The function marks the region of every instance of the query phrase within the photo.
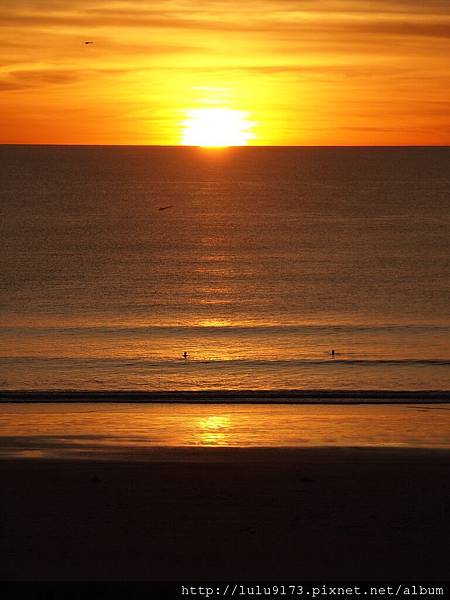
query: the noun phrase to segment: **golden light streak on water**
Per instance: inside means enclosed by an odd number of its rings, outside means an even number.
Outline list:
[[[395,447],[450,448],[450,408],[447,404],[371,405],[308,405],[168,404],[109,404],[105,403],[43,404],[0,404],[0,421],[1,457],[24,456],[48,457],[113,456],[119,452],[161,448],[226,446],[230,448],[335,447]]]
[[[195,421],[198,426],[198,432],[197,436],[199,445],[206,446],[226,446],[229,444],[228,431],[231,425],[231,420],[229,415],[217,415],[211,415]]]

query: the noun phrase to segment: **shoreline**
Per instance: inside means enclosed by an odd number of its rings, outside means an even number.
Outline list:
[[[182,390],[164,391],[149,391],[131,390],[127,391],[101,390],[0,390],[0,403],[22,403],[29,402],[50,403],[54,402],[81,403],[85,402],[114,403],[199,403],[211,401],[215,403],[243,403],[330,404],[397,404],[418,402],[423,403],[450,403],[450,390],[411,390],[392,391],[386,390],[217,390],[195,391]]]
[[[112,453],[110,448],[102,454],[96,452],[80,454],[76,456],[60,455],[26,455],[0,456],[0,468],[5,465],[24,464],[31,468],[41,463],[52,467],[82,464],[101,467],[109,464],[111,469],[115,465],[176,464],[233,465],[264,465],[272,467],[281,464],[287,465],[305,461],[310,465],[333,462],[348,461],[353,465],[374,462],[393,465],[398,460],[410,463],[431,460],[435,464],[444,464],[450,466],[450,448],[425,446],[380,446],[376,445],[366,446],[360,445],[334,446],[330,445],[316,446],[195,446],[180,446],[160,445],[158,446],[141,447],[129,446],[115,447]]]
[[[247,456],[271,456],[269,448],[386,448],[450,448],[450,405],[446,403],[371,403],[345,404],[317,403],[313,404],[289,403],[217,403],[213,401],[192,403],[172,402],[147,403],[141,402],[86,402],[72,402],[20,402],[0,404],[0,456],[60,457],[113,459],[118,456],[122,460],[152,460],[160,454],[207,456],[206,451],[202,454],[195,448],[213,448],[211,456],[217,457],[228,448],[243,449]],[[288,456],[279,451],[277,456]],[[227,457],[236,455],[227,451]]]

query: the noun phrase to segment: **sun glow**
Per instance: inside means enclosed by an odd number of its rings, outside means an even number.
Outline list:
[[[182,136],[182,141],[183,145],[210,147],[245,146],[249,141],[255,137],[251,130],[254,124],[248,120],[246,112],[238,110],[223,108],[206,108],[204,109],[192,109],[186,112],[187,117],[182,124],[183,129]]]
[[[198,444],[205,446],[227,446],[229,442],[229,430],[231,423],[230,417],[227,415],[213,415],[197,420],[198,432],[196,436]]]

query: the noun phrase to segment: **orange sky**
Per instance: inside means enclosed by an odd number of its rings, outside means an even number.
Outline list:
[[[177,144],[181,142],[181,125],[189,111],[212,107],[244,111],[253,124],[253,145],[367,145],[450,144],[450,0],[10,0],[0,6],[0,143],[124,144]],[[95,44],[85,45],[84,40],[93,40]]]

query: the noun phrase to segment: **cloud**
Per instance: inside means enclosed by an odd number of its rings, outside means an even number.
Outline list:
[[[211,2],[207,4],[159,2],[149,7],[130,2],[115,7],[102,1],[93,6],[79,0],[68,7],[63,3],[19,2],[19,8],[0,11],[0,20],[3,28],[12,27],[35,28],[49,30],[56,28],[82,29],[87,32],[101,32],[108,29],[177,30],[200,32],[207,34],[213,32],[224,32],[289,35],[294,34],[333,36],[373,35],[378,36],[450,38],[450,21],[447,11],[443,11],[443,3],[430,0],[427,4],[426,18],[410,10],[409,5],[418,9],[424,4],[413,1],[392,3],[382,0],[373,3],[324,0],[313,2],[304,2],[281,0],[275,3],[269,0],[252,1],[244,3],[230,2]]]
[[[21,70],[11,71],[0,76],[0,87],[3,91],[16,90],[25,90],[33,88],[46,87],[53,85],[69,85],[78,83],[84,80],[98,79],[99,76],[108,75],[118,75],[128,73],[129,69],[112,68],[108,69],[77,70],[71,69],[55,69],[49,68],[47,69]]]
[[[77,82],[80,78],[80,74],[51,69],[45,70],[22,70],[10,72],[3,76],[0,80],[0,88],[5,91],[12,90],[20,90],[43,86],[47,86],[53,84],[69,84]]]

